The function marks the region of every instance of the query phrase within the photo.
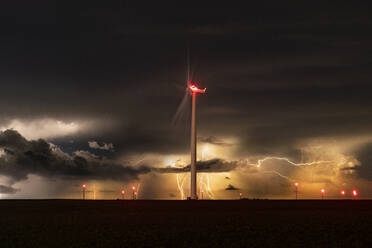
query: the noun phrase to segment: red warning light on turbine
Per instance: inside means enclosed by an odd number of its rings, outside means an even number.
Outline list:
[[[325,193],[325,189],[323,187],[321,190],[321,193]]]
[[[299,183],[297,182],[294,183],[295,187],[298,187]]]
[[[121,194],[123,194],[124,196],[125,192],[124,189],[123,191],[122,189]]]
[[[189,83],[189,90],[190,88],[191,92],[196,93],[204,93],[206,92],[206,88],[202,89],[199,89],[198,86],[193,83]]]
[[[85,188],[86,188],[86,184],[83,184],[82,187]]]
[[[135,190],[135,186],[132,186],[132,190]]]
[[[353,190],[352,193],[355,198],[358,194],[358,191],[357,190]]]
[[[342,196],[345,196],[346,192],[343,190],[341,190],[340,193]]]

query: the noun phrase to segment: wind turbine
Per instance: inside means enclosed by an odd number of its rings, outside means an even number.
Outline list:
[[[188,85],[190,92],[192,96],[192,108],[191,129],[191,144],[190,148],[191,152],[191,161],[190,165],[191,175],[191,179],[190,196],[191,200],[196,200],[198,199],[197,194],[197,178],[196,161],[196,157],[197,149],[196,151],[197,142],[196,121],[196,94],[203,94],[206,92],[206,88],[202,89],[199,89],[197,85],[190,81]]]
[[[199,88],[198,85],[191,80],[190,77],[189,54],[188,56],[187,82],[187,86],[185,90],[185,95],[174,116],[172,123],[175,125],[178,119],[180,119],[183,111],[187,105],[189,97],[192,96],[192,103],[191,124],[191,128],[190,151],[191,159],[190,166],[191,176],[190,195],[189,199],[194,200],[198,200],[197,191],[197,177],[196,162],[197,148],[196,150],[197,143],[196,120],[196,94],[202,94],[206,93],[206,88],[202,89]]]

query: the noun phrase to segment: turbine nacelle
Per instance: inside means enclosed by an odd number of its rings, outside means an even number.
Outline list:
[[[197,85],[191,82],[190,82],[188,86],[189,90],[190,88],[191,93],[202,93],[202,94],[206,92],[206,88],[202,89],[199,89]]]

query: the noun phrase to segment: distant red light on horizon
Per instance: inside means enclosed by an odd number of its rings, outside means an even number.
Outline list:
[[[82,187],[85,188],[86,188],[86,184],[83,184]]]
[[[346,194],[344,190],[343,189],[340,193],[342,193],[340,194],[344,196]]]
[[[358,195],[358,191],[357,190],[353,190],[352,193],[354,197]]]

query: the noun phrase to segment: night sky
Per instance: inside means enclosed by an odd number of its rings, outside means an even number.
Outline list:
[[[372,45],[372,19],[367,4],[353,2],[273,1],[247,2],[243,5],[227,2],[162,2],[129,1],[110,3],[106,1],[9,1],[0,4],[0,165],[0,198],[76,198],[81,196],[81,183],[87,183],[89,198],[119,198],[121,189],[136,185],[140,198],[181,199],[188,195],[190,100],[183,108],[176,124],[171,123],[185,93],[189,53],[192,79],[207,90],[207,94],[198,96],[198,143],[199,193],[203,192],[205,198],[219,199],[238,198],[241,191],[246,197],[273,198],[293,198],[294,182],[299,182],[300,195],[305,198],[320,198],[320,188],[326,188],[328,198],[338,198],[340,190],[359,190],[361,198],[372,198]]]

